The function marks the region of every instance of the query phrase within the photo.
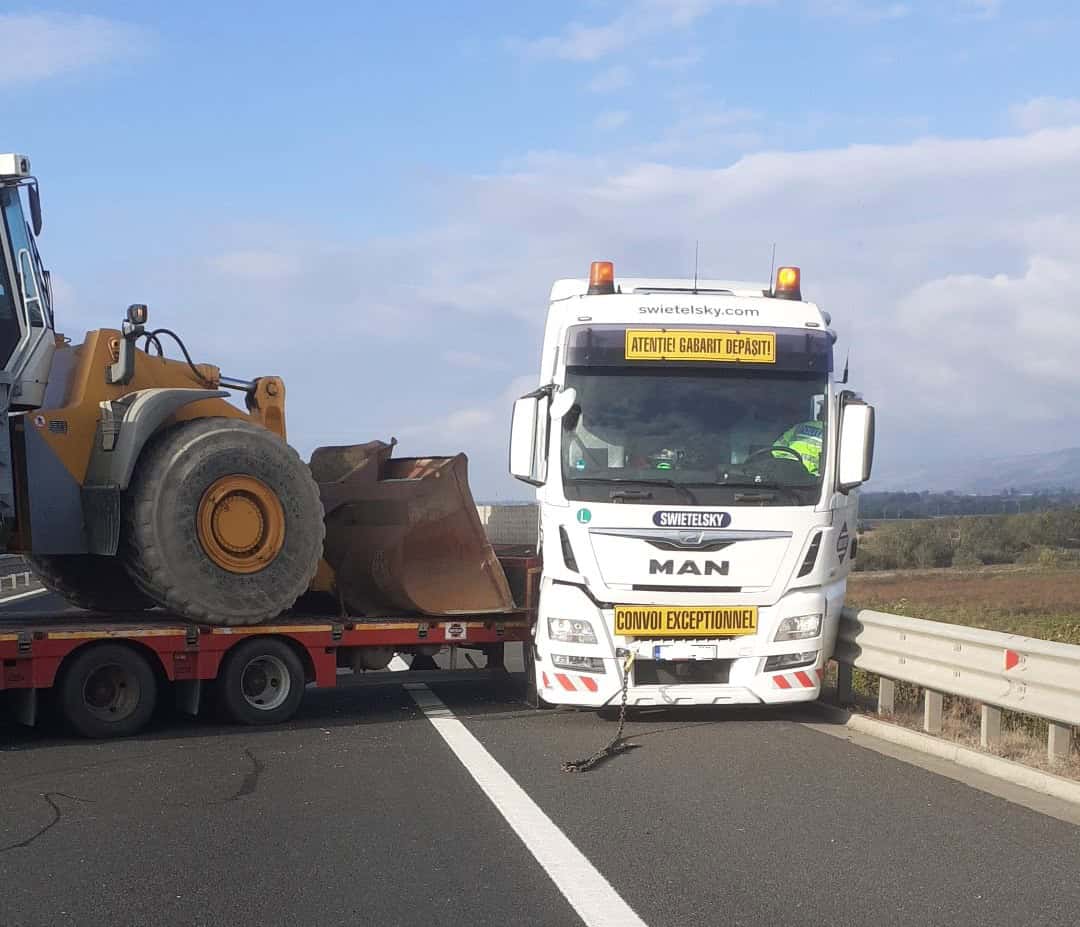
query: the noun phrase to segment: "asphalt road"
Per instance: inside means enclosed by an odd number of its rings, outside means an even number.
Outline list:
[[[476,781],[400,684],[309,692],[297,720],[277,729],[252,729],[164,717],[145,735],[127,742],[72,741],[55,724],[33,732],[0,723],[0,926],[73,924],[386,925],[571,925],[583,922]],[[779,713],[758,710],[658,711],[636,716],[627,727],[639,746],[585,774],[562,774],[560,761],[587,755],[612,735],[613,725],[588,712],[536,712],[521,704],[518,678],[479,682],[474,676],[430,688],[649,927],[692,925],[862,924],[1075,925],[1080,918],[1080,828],[807,725],[828,723],[830,714],[815,707]]]

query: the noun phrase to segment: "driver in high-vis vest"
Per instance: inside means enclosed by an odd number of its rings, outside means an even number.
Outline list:
[[[786,447],[798,454],[809,473],[819,475],[823,441],[823,422],[819,420],[798,423],[786,431],[774,442],[774,446]],[[773,458],[779,458],[784,456],[782,451],[773,451]]]

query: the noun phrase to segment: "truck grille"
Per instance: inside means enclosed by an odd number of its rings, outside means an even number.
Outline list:
[[[633,685],[672,685],[692,683],[705,684],[725,684],[729,682],[730,670],[733,660],[704,660],[670,661],[644,660],[637,658],[633,666]]]

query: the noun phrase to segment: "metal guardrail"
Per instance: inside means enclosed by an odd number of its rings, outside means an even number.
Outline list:
[[[1053,763],[1069,754],[1072,725],[1080,725],[1080,646],[1072,645],[867,610],[844,609],[834,657],[838,664],[838,700],[850,703],[852,667],[880,675],[878,709],[882,714],[894,711],[895,680],[924,687],[924,730],[939,734],[942,726],[942,693],[963,697],[982,703],[981,742],[985,748],[1000,739],[1002,708],[1042,718],[1049,724],[1048,755]]]
[[[25,572],[14,573],[0,576],[0,592],[7,590],[15,590],[21,587],[26,588],[36,585],[36,577],[34,573],[27,571]]]

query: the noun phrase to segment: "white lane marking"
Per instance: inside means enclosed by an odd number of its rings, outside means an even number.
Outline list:
[[[399,654],[396,653],[388,665],[388,669],[395,672],[404,671],[410,669],[410,664]]]
[[[7,603],[41,595],[48,593],[48,589],[42,588],[0,598],[0,606]]]
[[[405,688],[433,726],[526,846],[577,913],[587,927],[646,927],[645,923],[615,891],[610,884],[434,693],[423,684],[406,684]]]

